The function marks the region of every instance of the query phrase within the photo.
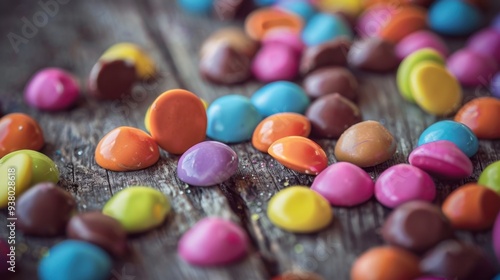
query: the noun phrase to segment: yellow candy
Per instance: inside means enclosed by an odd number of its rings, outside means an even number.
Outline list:
[[[447,115],[454,112],[460,106],[462,98],[462,92],[459,84],[455,77],[451,74],[441,65],[434,62],[426,61],[427,62],[422,62],[415,67],[410,75],[410,84],[414,99],[419,106],[425,111],[431,114],[441,116]]]
[[[142,80],[148,80],[156,75],[156,68],[154,63],[152,60],[141,48],[134,44],[130,43],[118,43],[109,48],[101,57],[101,59],[106,60],[114,60],[119,59],[128,60],[132,61],[136,68],[137,76]]]
[[[32,172],[32,158],[28,155],[24,153],[19,153],[4,161],[0,166],[0,208],[3,208],[7,206],[12,194],[17,197],[31,186]]]
[[[209,105],[207,101],[206,101],[202,98],[200,98],[205,108],[206,109],[207,109]]]
[[[267,214],[272,223],[279,227],[292,232],[303,233],[308,233],[315,232],[327,226],[333,218],[333,214],[328,201],[317,193],[304,186],[293,186],[282,190],[274,195],[269,202],[267,210]]]
[[[151,105],[146,112],[144,122],[145,127],[148,132],[150,132],[150,121],[151,109]]]
[[[321,0],[317,1],[317,3],[318,7],[322,10],[327,11],[341,11],[353,16],[357,16],[363,9],[362,2],[362,0]]]

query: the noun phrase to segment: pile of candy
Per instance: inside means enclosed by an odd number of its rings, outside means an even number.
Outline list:
[[[489,27],[474,34],[463,49],[451,54],[440,37],[427,29],[446,35],[469,35],[481,28],[484,2],[455,0],[425,1],[354,0],[316,1],[252,1],[179,0],[180,7],[191,13],[222,13],[225,19],[240,15],[246,6],[274,5],[257,9],[248,14],[243,28],[232,27],[220,30],[210,36],[201,47],[199,67],[201,76],[210,82],[226,85],[242,83],[252,78],[266,83],[249,98],[235,94],[220,97],[209,105],[193,93],[183,89],[171,89],[159,95],[145,114],[145,127],[149,133],[134,127],[118,127],[103,136],[95,149],[95,161],[103,168],[119,172],[144,169],[157,164],[161,150],[179,156],[177,170],[178,179],[192,186],[207,187],[225,182],[238,171],[238,156],[228,144],[250,141],[255,149],[268,154],[285,167],[300,173],[316,175],[312,186],[290,186],[275,194],[267,204],[267,216],[274,225],[287,231],[299,233],[317,232],[330,225],[334,217],[331,206],[350,207],[360,205],[373,197],[384,206],[394,209],[381,228],[381,235],[388,245],[370,249],[356,260],[351,271],[351,279],[491,279],[497,272],[481,250],[455,237],[454,230],[482,231],[493,228],[494,251],[500,259],[500,160],[483,169],[478,181],[459,187],[448,196],[441,207],[432,204],[436,196],[435,178],[454,180],[468,178],[474,173],[471,158],[477,153],[480,139],[500,139],[500,98],[500,72],[500,17]],[[12,113],[0,118],[0,174],[8,174],[11,167],[16,169],[15,192],[9,190],[9,176],[0,176],[0,207],[10,209],[9,197],[18,196],[16,214],[19,218],[19,230],[28,235],[47,237],[65,234],[69,239],[58,244],[39,262],[40,279],[67,279],[76,273],[83,279],[106,279],[110,273],[113,257],[123,257],[127,251],[127,235],[141,233],[161,226],[171,211],[170,201],[161,191],[145,186],[130,186],[115,194],[104,206],[101,212],[76,213],[76,200],[58,185],[59,171],[51,159],[40,153],[45,141],[38,122],[26,114]],[[362,71],[383,72],[397,70],[397,86],[404,100],[417,104],[426,113],[446,117],[456,112],[454,119],[436,122],[422,132],[406,163],[389,167],[374,181],[364,169],[390,160],[396,152],[397,140],[380,122],[364,120],[357,105],[358,81],[348,67]],[[88,94],[95,99],[118,99],[131,93],[135,84],[158,78],[156,64],[140,47],[129,43],[120,43],[109,48],[99,59],[89,75]],[[201,220],[183,235],[178,244],[179,257],[192,265],[209,266],[226,265],[247,256],[250,241],[243,229],[231,221],[216,217],[208,217]],[[70,109],[78,101],[80,90],[75,77],[61,69],[47,68],[35,74],[25,89],[25,103],[42,110],[55,111]],[[493,97],[475,98],[463,105],[462,86],[490,86]],[[328,155],[309,137],[337,139],[334,154],[337,162],[328,166]],[[289,272],[275,278],[280,279],[322,279],[316,274]],[[0,240],[0,251],[7,250],[7,244]],[[291,81],[303,77],[301,86]]]

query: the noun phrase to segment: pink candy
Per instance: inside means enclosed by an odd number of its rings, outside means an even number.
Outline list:
[[[372,197],[374,192],[374,183],[369,175],[361,168],[353,164],[346,162],[339,162],[330,166],[321,172],[315,179],[311,187],[311,189],[319,193],[330,202],[330,204],[337,206],[346,206],[348,207],[358,205],[366,201]]]
[[[397,57],[402,60],[407,56],[414,52],[423,48],[430,48],[435,50],[439,53],[444,57],[448,57],[448,49],[443,40],[439,36],[432,32],[424,30],[417,31],[412,33],[405,37],[396,45],[395,50]]]
[[[364,12],[358,19],[355,30],[361,38],[372,37],[378,36],[383,26],[384,26],[393,18],[397,11],[393,6],[387,5],[378,5],[372,7]]]
[[[73,76],[64,70],[56,68],[45,68],[36,73],[32,78],[25,89],[24,98],[26,102],[31,106],[42,110],[55,111],[67,109],[73,105],[77,100],[79,96],[79,87],[77,82]]]
[[[497,63],[500,63],[500,32],[493,29],[483,29],[472,36],[469,40],[467,44],[467,48],[476,52],[480,54],[485,54],[493,57]]]
[[[491,79],[497,70],[497,65],[494,59],[487,54],[483,55],[467,49],[461,49],[453,54],[448,58],[447,65],[448,69],[458,80],[463,86],[473,86],[488,85]]]
[[[375,195],[378,201],[385,206],[390,208],[394,208],[406,202],[416,200],[433,201],[436,195],[436,191],[434,183],[430,176],[419,168],[406,164],[398,164],[387,169],[380,175],[375,184]]]
[[[178,252],[182,259],[191,264],[203,266],[224,265],[238,260],[245,256],[248,250],[248,238],[242,228],[227,220],[221,218],[209,217],[201,220],[185,233],[180,240],[178,246]]]
[[[261,43],[265,45],[276,44],[280,44],[285,45],[292,48],[299,56],[305,50],[305,46],[299,34],[294,32],[289,29],[283,28],[275,28],[267,32],[261,42]]]
[[[425,144],[418,147],[413,150],[409,157],[410,164],[428,172],[442,177],[460,179],[471,176],[473,171],[473,166],[471,161],[467,155],[465,154],[451,141],[442,140]]]
[[[269,44],[263,46],[256,55],[252,63],[252,73],[257,79],[263,82],[269,82],[281,80],[292,80],[298,75],[299,67],[299,57],[293,48],[283,44]]]

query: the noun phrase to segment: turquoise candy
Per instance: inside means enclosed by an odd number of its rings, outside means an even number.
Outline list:
[[[310,101],[304,90],[299,86],[291,82],[285,81],[278,81],[267,84],[256,91],[251,98],[252,103],[263,117],[267,117],[274,114],[288,112],[303,114],[309,105]]]
[[[246,141],[251,139],[254,130],[262,119],[262,117],[248,98],[240,95],[232,94],[230,95],[222,96],[212,102],[207,110],[208,125],[207,130],[207,136],[215,140],[226,143],[236,143]]]
[[[472,131],[468,127],[461,123],[449,120],[443,120],[445,121],[440,121],[433,124],[423,131],[419,138],[418,145],[419,146],[424,144],[441,140],[447,140],[452,142],[463,152],[469,157],[471,157],[477,153],[479,146],[478,139]]]
[[[351,39],[353,35],[351,30],[347,23],[341,18],[339,16],[328,14],[322,13],[318,13],[311,18],[306,25],[302,32],[302,39],[306,46],[315,46],[339,37],[344,36]]]
[[[483,22],[483,17],[481,11],[473,5],[460,0],[440,0],[442,1],[437,1],[429,8],[428,17],[428,23],[431,29],[441,34],[455,36],[468,35],[480,28]]]
[[[41,280],[105,280],[109,277],[112,266],[112,261],[110,257],[104,250],[97,246],[87,242],[72,240],[67,240],[58,244],[51,248],[46,256],[40,261],[38,269],[38,275]]]
[[[306,22],[316,14],[316,10],[313,5],[305,1],[282,1],[277,4],[277,7],[283,10],[290,12],[299,16]]]
[[[178,5],[186,12],[193,14],[209,14],[212,10],[212,8],[214,0],[177,0]]]

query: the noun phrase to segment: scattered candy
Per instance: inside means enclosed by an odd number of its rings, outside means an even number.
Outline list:
[[[269,201],[267,211],[267,215],[273,224],[288,231],[299,233],[310,233],[318,231],[329,225],[333,218],[333,214],[328,201],[315,191],[303,186],[291,186],[276,193]]]
[[[22,149],[39,150],[44,146],[45,142],[42,130],[36,120],[25,114],[21,113],[12,113],[0,118],[0,159],[11,152]]]
[[[302,32],[302,39],[304,43],[308,46],[316,46],[339,37],[345,37],[351,39],[353,35],[350,28],[346,22],[339,16],[325,13],[318,13],[311,18],[308,22],[304,28]]]
[[[303,82],[304,89],[307,95],[312,98],[317,98],[328,94],[337,93],[350,100],[355,100],[358,94],[358,82],[352,73],[347,68],[341,67],[327,67],[316,70],[307,75]]]
[[[379,38],[368,38],[357,41],[352,45],[348,54],[348,63],[351,67],[360,69],[362,70],[380,72],[385,72],[394,70],[399,64],[399,60],[396,56],[394,46],[392,43]]]
[[[272,278],[271,280],[324,280],[324,278],[319,275],[315,273],[303,271],[289,271],[291,272],[286,272],[278,276]]]
[[[365,1],[359,0],[319,0],[315,3],[321,10],[329,12],[338,12],[347,14],[349,16],[357,16],[361,12],[363,8],[362,3]]]
[[[242,228],[230,221],[214,217],[209,217],[203,219],[198,222],[183,235],[179,241],[178,248],[179,254],[183,260],[193,265],[208,266],[225,265],[239,260],[247,254],[248,250],[248,238]]]
[[[396,46],[395,49],[396,54],[399,59],[402,60],[414,52],[425,48],[429,48],[434,50],[439,53],[443,57],[448,57],[448,48],[442,39],[436,34],[426,30],[421,30],[412,33],[403,38]]]
[[[496,161],[488,165],[482,172],[478,180],[478,184],[489,188],[500,194],[500,161]]]
[[[249,57],[236,51],[232,47],[225,43],[220,43],[213,48],[204,52],[203,56],[201,57],[199,67],[201,76],[205,79],[214,83],[228,85],[244,82],[251,77],[251,62]]]
[[[472,100],[465,104],[456,114],[454,120],[464,124],[471,129],[476,136],[480,139],[500,139],[500,99],[489,97],[480,97]]]
[[[0,178],[0,208],[4,208],[8,206],[16,206],[9,203],[8,197],[14,195],[17,197],[32,186],[31,181],[33,172],[32,165],[32,160],[30,156],[23,153],[21,153],[10,157],[6,160],[2,159],[2,163],[0,166],[0,174],[3,174]],[[11,186],[13,181],[16,186]]]
[[[136,76],[139,80],[148,81],[153,79],[157,76],[157,72],[155,64],[152,59],[148,55],[145,50],[136,45],[132,43],[118,43],[108,48],[100,58],[100,60],[107,61],[111,61],[124,60],[134,65],[136,72]]]
[[[270,82],[282,80],[292,80],[298,75],[299,67],[299,57],[292,47],[282,44],[266,44],[257,53],[252,63],[251,70],[253,74],[259,81],[266,82]]]
[[[248,15],[245,21],[245,30],[249,37],[253,39],[258,41],[262,39],[267,32],[273,29],[278,28],[283,28],[290,29],[296,33],[300,33],[302,29],[303,25],[303,21],[300,17],[288,12],[281,11],[277,9],[266,8],[262,8],[252,12],[252,13]]]
[[[299,136],[289,136],[278,139],[269,147],[268,152],[271,156],[286,167],[301,173],[318,175],[318,174],[327,167],[328,161],[326,154],[322,148],[318,144],[307,138]]]
[[[18,150],[7,155],[0,159],[0,165],[5,163],[12,157],[19,154],[23,154],[28,155],[31,159],[31,180],[29,184],[31,186],[40,183],[44,182],[48,182],[57,183],[59,180],[59,170],[55,164],[50,158],[43,154],[39,152],[31,150]]]
[[[291,82],[283,81],[277,81],[266,85],[257,90],[251,97],[251,101],[262,117],[267,117],[276,113],[291,112],[302,114],[305,112],[310,103],[309,99],[303,89],[299,86]]]
[[[247,36],[243,29],[235,27],[226,27],[220,29],[209,36],[203,43],[200,52],[200,56],[203,57],[206,53],[211,52],[216,49],[223,45],[229,45],[232,49],[238,53],[243,54],[250,58],[252,58],[256,53],[258,49],[258,43]]]
[[[339,66],[347,66],[347,55],[350,49],[351,45],[351,41],[343,36],[338,38],[315,46],[308,47],[304,52],[301,59],[300,66],[300,73],[303,75],[318,69],[322,67]]]
[[[469,39],[467,43],[466,48],[471,50],[479,54],[486,55],[494,58],[497,64],[500,64],[500,34],[497,30],[491,29],[484,29],[480,31],[475,34]]]
[[[164,194],[157,190],[149,187],[139,186],[132,186],[124,189],[113,195],[111,199],[107,201],[102,210],[103,214],[107,215],[119,221],[127,233],[136,233],[143,232],[161,225],[170,211],[171,207],[168,199]]]
[[[132,61],[128,60],[99,60],[93,67],[90,73],[88,85],[89,91],[88,89],[89,95],[98,99],[116,100],[131,94],[133,85],[137,80],[136,68]]]
[[[306,1],[278,1],[277,5],[275,7],[279,9],[293,13],[296,15],[301,17],[304,22],[306,22],[310,20],[316,13],[316,9],[315,8],[310,2]]]
[[[207,141],[196,144],[185,152],[179,159],[177,167],[177,176],[183,181],[191,185],[198,186],[210,186],[219,184],[224,182],[236,173],[238,169],[238,155],[230,147],[222,143],[214,141]]]
[[[434,123],[423,131],[419,138],[418,143],[418,147],[424,144],[441,140],[447,140],[452,142],[463,152],[469,157],[471,157],[477,153],[479,146],[478,139],[470,129],[466,126],[464,124],[449,120],[445,120]]]
[[[384,27],[394,16],[397,11],[395,7],[386,3],[382,3],[379,5],[375,5],[367,9],[358,17],[356,27],[356,31],[361,38],[374,37],[378,37],[381,31]]]
[[[410,5],[402,6],[397,8],[393,16],[388,21],[383,28],[380,29],[379,34],[380,37],[390,42],[394,43],[398,42],[408,35],[420,30],[427,28],[427,14],[425,10],[419,7]]]
[[[266,33],[261,42],[264,45],[278,44],[285,45],[289,47],[294,50],[297,55],[301,55],[305,48],[306,47],[303,42],[299,34],[295,33],[291,30],[287,29],[273,29]],[[294,3],[293,1],[289,3]]]
[[[317,192],[329,201],[331,205],[335,206],[350,207],[364,203],[372,197],[374,193],[374,183],[369,175],[364,170],[353,164],[345,162],[338,162],[328,167],[319,174],[314,180],[311,189]]]
[[[466,49],[462,49],[452,54],[448,59],[447,64],[448,69],[462,85],[471,87],[475,86],[479,86],[490,82],[491,77],[495,74],[498,69],[495,59],[483,53],[477,53],[474,51]]]
[[[478,8],[464,1],[448,0],[437,1],[429,8],[428,15],[428,21],[431,29],[439,33],[446,35],[455,36],[467,35],[478,29],[482,23],[482,14]]]

